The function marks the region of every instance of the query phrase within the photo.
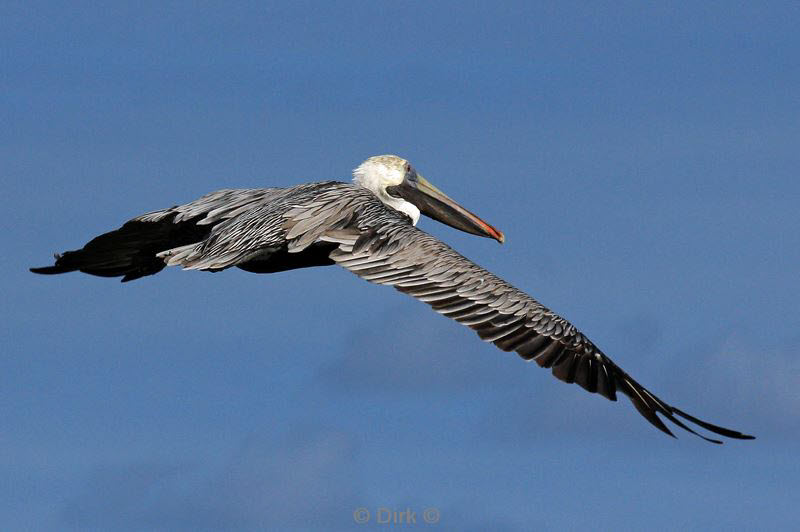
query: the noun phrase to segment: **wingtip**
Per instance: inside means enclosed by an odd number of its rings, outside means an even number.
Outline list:
[[[742,432],[712,424],[708,422],[699,419],[675,407],[671,407],[673,412],[674,413],[703,428],[712,432],[732,439],[747,440],[753,440],[757,438],[755,436],[742,433]]]
[[[53,265],[49,266],[39,267],[33,267],[29,268],[30,272],[38,274],[46,274],[44,275],[64,273],[72,270],[65,267],[61,261],[63,254],[61,253],[56,253],[53,255],[55,262]]]
[[[46,275],[53,274],[63,273],[67,271],[60,267],[53,265],[55,266],[37,267],[32,267],[28,270],[33,273]]]
[[[754,437],[734,430],[721,427],[699,419],[677,408],[665,403],[624,373],[622,381],[623,391],[629,398],[635,407],[644,418],[661,431],[671,436],[675,437],[659,417],[659,414],[680,428],[708,442],[721,445],[722,441],[701,434],[675,416],[679,416],[689,422],[713,433],[727,438],[744,440],[749,439],[754,439]]]

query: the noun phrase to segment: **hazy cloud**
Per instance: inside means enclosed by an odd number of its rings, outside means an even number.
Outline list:
[[[359,480],[356,464],[356,446],[347,434],[333,430],[314,430],[280,437],[257,435],[246,438],[224,464],[195,463],[182,465],[143,463],[98,466],[89,475],[82,489],[67,501],[60,515],[63,526],[79,529],[91,528],[120,530],[163,529],[206,530],[255,530],[304,527],[327,529],[352,523],[351,511],[363,500],[357,496]]]
[[[348,393],[395,394],[446,394],[494,390],[498,385],[511,386],[515,380],[514,371],[525,365],[508,364],[509,359],[518,362],[517,355],[500,351],[490,344],[481,341],[473,331],[441,316],[416,302],[411,301],[386,310],[370,322],[381,326],[364,326],[354,329],[342,350],[343,356],[320,370],[319,377],[323,384],[333,390]]]

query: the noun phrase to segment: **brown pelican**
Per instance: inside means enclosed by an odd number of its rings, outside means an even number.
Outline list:
[[[557,378],[615,401],[618,390],[627,396],[641,415],[666,434],[674,436],[657,414],[713,444],[722,442],[699,434],[679,418],[726,438],[753,439],[750,435],[710,424],[665,403],[629,376],[571,324],[519,290],[474,263],[415,226],[421,213],[466,232],[504,242],[504,234],[456,203],[422,177],[408,161],[393,155],[370,157],[353,171],[353,184],[331,181],[282,188],[219,190],[187,204],[156,211],[132,219],[118,229],[96,237],[81,249],[57,255],[54,266],[30,269],[35,273],[52,274],[77,271],[129,281],[158,272],[168,265],[179,265],[186,269],[217,271],[234,266],[254,273],[269,273],[305,267],[338,264],[368,281],[391,286],[428,304],[436,311],[474,329],[481,338],[552,371]]]

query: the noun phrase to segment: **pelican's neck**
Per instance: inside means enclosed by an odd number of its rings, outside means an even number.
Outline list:
[[[387,205],[409,216],[412,222],[412,225],[416,225],[420,217],[421,212],[415,205],[401,198],[395,198],[389,195],[384,192],[382,195],[376,194],[381,201]]]

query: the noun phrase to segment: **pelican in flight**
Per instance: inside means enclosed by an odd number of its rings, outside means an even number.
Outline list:
[[[250,272],[271,273],[306,267],[338,264],[371,283],[391,286],[430,305],[434,310],[475,330],[481,339],[552,370],[553,376],[615,401],[619,391],[626,395],[640,414],[664,433],[674,436],[659,416],[712,443],[723,443],[700,434],[685,423],[689,422],[720,436],[737,439],[754,439],[749,435],[700,420],[663,401],[634,380],[570,323],[521,291],[467,259],[442,242],[415,227],[422,214],[466,232],[504,242],[504,234],[455,202],[423,178],[407,160],[393,155],[372,156],[354,170],[353,184],[331,181],[304,184],[287,188],[230,189],[213,192],[189,203],[135,217],[120,228],[94,238],[81,249],[56,255],[55,265],[30,270],[38,274],[56,274],[75,271],[106,277],[122,277],[123,283],[159,272],[166,266],[178,265],[191,270],[220,271],[234,266]]]

